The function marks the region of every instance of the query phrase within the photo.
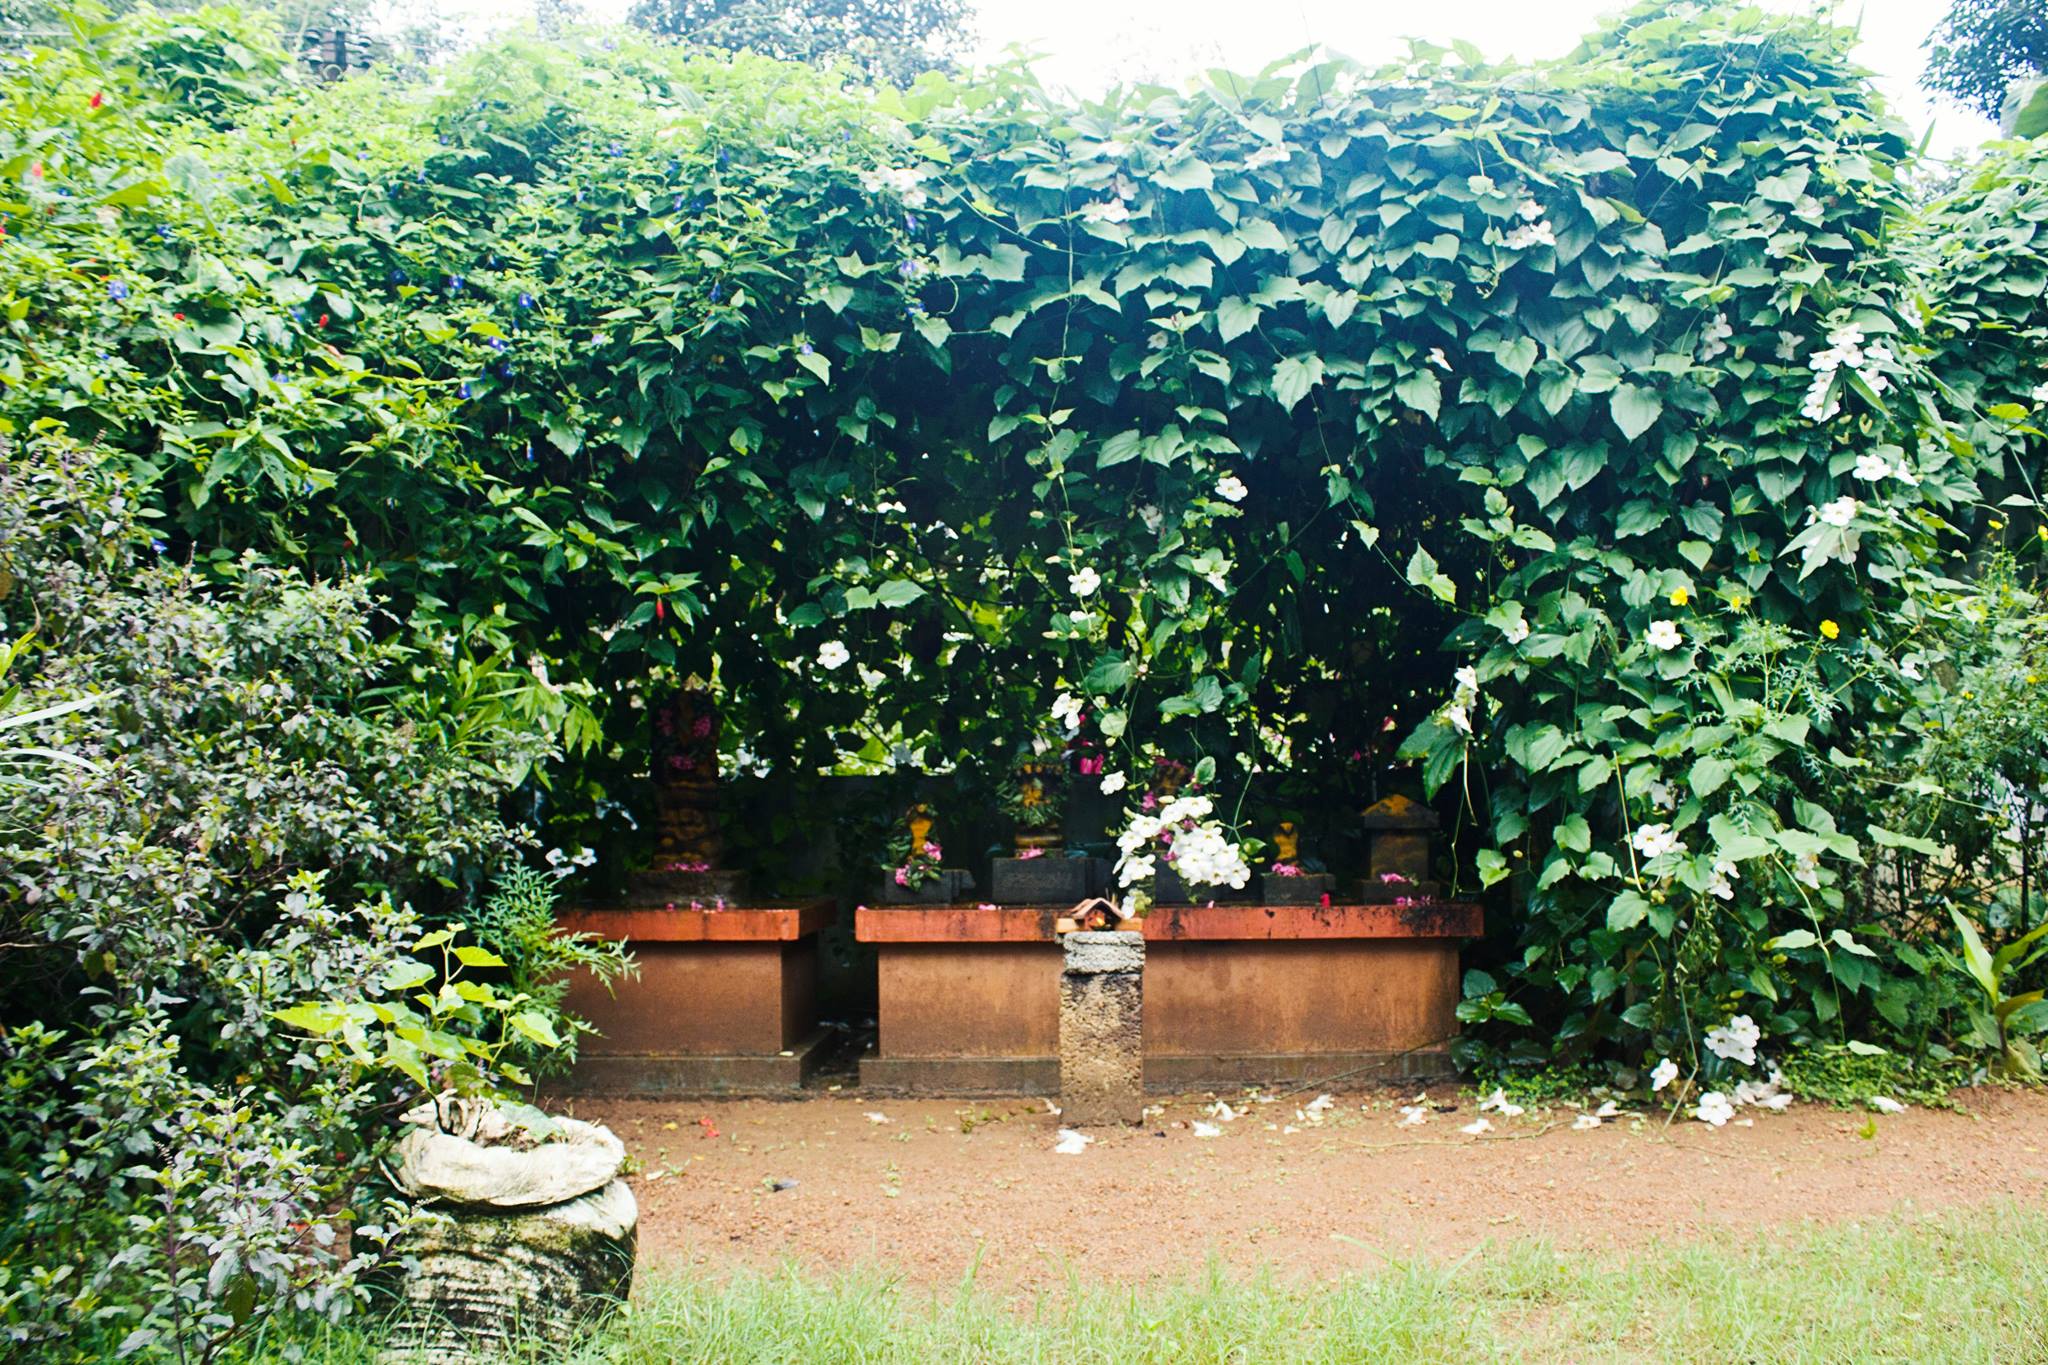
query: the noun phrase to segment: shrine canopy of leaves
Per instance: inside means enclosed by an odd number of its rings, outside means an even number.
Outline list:
[[[2000,471],[2002,428],[1936,382],[1912,265],[1892,244],[1906,143],[1848,57],[1851,35],[1814,20],[1726,4],[1635,10],[1553,64],[1493,67],[1462,46],[1373,72],[1337,59],[1063,104],[1014,67],[868,94],[798,66],[703,59],[629,39],[497,44],[425,92],[367,79],[277,100],[163,166],[174,190],[105,233],[131,365],[162,380],[135,414],[72,405],[107,443],[140,448],[153,421],[173,547],[274,546],[309,564],[373,569],[394,607],[541,668],[570,752],[547,799],[559,836],[622,849],[654,692],[696,677],[714,691],[730,767],[803,783],[828,770],[957,772],[991,793],[1066,692],[1104,776],[1139,791],[1159,758],[1200,773],[1226,819],[1358,810],[1400,755],[1429,789],[1456,787],[1465,889],[1526,867],[1516,919],[1526,970],[1595,1013],[1628,973],[1668,1008],[1655,963],[1689,905],[1714,927],[1694,990],[1760,989],[1813,966],[1769,946],[1840,911],[1864,816],[1826,805],[1815,762],[1882,716],[1916,624],[1912,591],[1954,512]],[[42,357],[44,393],[96,370]]]

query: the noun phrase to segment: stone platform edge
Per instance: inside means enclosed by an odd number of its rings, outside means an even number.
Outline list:
[[[589,907],[566,910],[557,917],[558,927],[565,932],[589,932],[611,940],[651,942],[793,942],[828,926],[836,916],[836,905],[829,897],[802,903],[711,908],[633,906],[623,907]]]
[[[1483,935],[1483,906],[1470,902],[1418,901],[1412,904],[1280,905],[1232,904],[1154,907],[1139,923],[1147,942],[1471,938]],[[855,939],[865,943],[960,943],[1049,942],[1054,939],[1053,922],[1070,907],[964,907],[862,906],[856,912]]]

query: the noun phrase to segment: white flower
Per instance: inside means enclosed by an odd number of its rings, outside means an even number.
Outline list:
[[[1446,720],[1459,732],[1469,735],[1473,733],[1467,706],[1454,704],[1447,707],[1443,713]]]
[[[1911,657],[1900,660],[1899,671],[1902,676],[1913,681],[1922,680],[1923,675],[1918,661]]]
[[[1462,692],[1476,692],[1478,685],[1475,666],[1467,665],[1461,667],[1454,672],[1454,680]]]
[[[1191,1125],[1193,1134],[1196,1138],[1214,1138],[1220,1136],[1222,1131],[1219,1125],[1199,1120],[1194,1120]]]
[[[1078,725],[1086,703],[1081,698],[1063,691],[1056,698],[1051,709],[1051,717],[1061,723],[1063,727],[1071,729]]]
[[[1493,1094],[1481,1100],[1478,1106],[1480,1112],[1495,1111],[1508,1118],[1521,1116],[1525,1111],[1523,1107],[1506,1099],[1503,1088],[1497,1088]]]
[[[889,1120],[885,1114],[877,1111],[867,1111],[863,1116],[870,1122],[876,1124],[886,1124]]]
[[[1857,457],[1853,473],[1856,478],[1868,481],[1879,481],[1891,476],[1894,471],[1883,456],[1872,453],[1864,453]]]
[[[1695,1118],[1716,1128],[1724,1126],[1734,1115],[1734,1108],[1726,1096],[1719,1092],[1710,1091],[1702,1094],[1694,1111]]]
[[[1494,193],[1496,185],[1492,178],[1483,174],[1474,174],[1467,177],[1468,188],[1474,195],[1484,195]]]
[[[1335,1103],[1334,1097],[1324,1092],[1305,1106],[1304,1112],[1311,1114],[1321,1115],[1334,1107]]]
[[[1233,1109],[1227,1101],[1219,1099],[1212,1104],[1206,1111],[1211,1117],[1223,1122],[1230,1122],[1242,1117],[1245,1111]]]
[[[1516,213],[1526,222],[1533,223],[1540,220],[1544,217],[1544,211],[1540,203],[1533,199],[1527,199],[1517,206]]]
[[[2048,403],[2048,382],[2043,382],[2035,386],[2031,393],[2031,401],[2038,404],[2043,403]]]
[[[1117,223],[1128,221],[1131,213],[1121,198],[1107,200],[1091,202],[1082,209],[1081,216],[1086,220]]]
[[[1461,1132],[1470,1135],[1477,1135],[1492,1131],[1492,1124],[1488,1119],[1482,1117],[1460,1128]]]
[[[1725,313],[1717,313],[1704,330],[1698,350],[1698,359],[1703,363],[1714,359],[1729,349],[1727,342],[1732,335],[1732,328]]]
[[[1424,1103],[1401,1106],[1400,1111],[1402,1115],[1401,1126],[1418,1126],[1425,1122],[1429,1113],[1428,1107]]]
[[[1058,1140],[1054,1149],[1057,1154],[1083,1155],[1087,1146],[1094,1141],[1093,1137],[1068,1128],[1060,1128],[1057,1135]]]
[[[1602,1126],[1603,1120],[1599,1115],[1592,1113],[1581,1113],[1576,1117],[1572,1126],[1574,1131],[1581,1131],[1588,1130]]]
[[[1133,854],[1125,857],[1119,865],[1119,885],[1127,887],[1152,876],[1155,869],[1155,861],[1153,856],[1148,854]]]
[[[1795,859],[1794,874],[1795,880],[1812,889],[1818,889],[1821,885],[1820,881],[1818,856],[1810,853],[1801,853]]]
[[[817,663],[828,670],[835,670],[845,664],[851,656],[847,647],[841,641],[827,641],[819,648],[816,658]]]
[[[1157,534],[1163,525],[1164,514],[1156,505],[1144,504],[1137,509],[1137,515],[1149,533]]]
[[[1234,475],[1225,475],[1217,480],[1214,490],[1217,496],[1234,503],[1241,501],[1247,496],[1248,490],[1245,484]]]
[[[1447,372],[1453,369],[1442,347],[1432,347],[1427,356],[1428,362]]]
[[[1683,853],[1687,851],[1687,845],[1679,839],[1669,825],[1657,823],[1640,825],[1631,836],[1632,846],[1647,859],[1654,859],[1669,853]]]
[[[1887,1096],[1871,1096],[1868,1101],[1870,1107],[1878,1112],[1886,1114],[1896,1114],[1904,1112],[1906,1106],[1895,1099]]]
[[[1837,527],[1847,527],[1853,522],[1861,508],[1861,502],[1852,496],[1845,495],[1822,506],[1817,512],[1818,519],[1825,524]]]
[[[1645,636],[1646,642],[1656,649],[1667,650],[1678,648],[1684,643],[1682,634],[1672,620],[1657,620],[1652,623]]]
[[[1741,1015],[1729,1020],[1727,1024],[1708,1032],[1703,1041],[1708,1050],[1725,1060],[1734,1060],[1746,1065],[1755,1064],[1755,1048],[1761,1037],[1760,1029],[1749,1015]]]
[[[1266,165],[1283,163],[1290,159],[1291,153],[1287,147],[1278,143],[1269,143],[1248,155],[1245,159],[1245,167],[1255,169]]]
[[[1740,878],[1735,863],[1724,860],[1717,860],[1713,865],[1711,882],[1708,889],[1710,894],[1724,901],[1731,901],[1734,895],[1732,883]]]
[[[1503,239],[1503,245],[1512,250],[1521,250],[1540,245],[1556,246],[1556,240],[1552,224],[1545,220],[1512,230]]]
[[[1124,789],[1128,780],[1126,773],[1120,772],[1108,773],[1103,777],[1100,786],[1101,792],[1106,795],[1114,794]]]
[[[1500,627],[1507,644],[1516,645],[1527,639],[1530,633],[1530,628],[1524,619],[1517,617]]]
[[[859,177],[863,188],[872,194],[886,190],[896,193],[908,208],[920,208],[928,201],[920,183],[925,177],[925,172],[915,167],[900,168],[879,168],[863,171]]]
[[[1654,807],[1664,810],[1674,809],[1677,803],[1676,791],[1670,784],[1659,779],[1648,783],[1646,789],[1646,797]]]
[[[1679,1076],[1679,1069],[1675,1062],[1667,1057],[1660,1060],[1651,1073],[1652,1091],[1658,1093]]]
[[[1099,574],[1091,567],[1084,567],[1069,576],[1069,589],[1076,595],[1084,598],[1093,594],[1100,587],[1101,581]]]
[[[1775,1072],[1771,1077],[1763,1081],[1744,1080],[1738,1083],[1733,1094],[1733,1102],[1739,1106],[1759,1107],[1780,1112],[1790,1105],[1792,1097],[1780,1091],[1781,1076]]]

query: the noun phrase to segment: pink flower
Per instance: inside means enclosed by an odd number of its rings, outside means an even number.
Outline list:
[[[1271,870],[1274,875],[1291,878],[1303,875],[1302,870],[1298,865],[1289,863],[1276,861],[1272,865]]]
[[[926,856],[935,859],[942,857],[941,847],[934,841],[927,840],[923,847],[923,851]]]
[[[695,738],[703,739],[710,736],[712,728],[712,719],[707,715],[697,717],[692,726],[692,733]]]
[[[899,867],[894,874],[896,885],[908,887],[908,876],[907,867]]]
[[[1380,880],[1386,884],[1408,884],[1414,880],[1402,874],[1389,872],[1381,875]]]
[[[1141,809],[1147,812],[1155,810],[1158,804],[1156,796],[1148,790],[1141,799]]]
[[[1044,856],[1045,851],[1041,848],[1029,848],[1019,852],[1017,856],[1021,859],[1032,859]]]

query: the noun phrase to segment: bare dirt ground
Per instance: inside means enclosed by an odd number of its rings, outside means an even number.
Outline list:
[[[1961,1094],[1962,1110],[1873,1115],[1804,1104],[1717,1131],[1685,1118],[1667,1126],[1660,1114],[1573,1132],[1574,1110],[1531,1111],[1475,1138],[1458,1130],[1476,1115],[1472,1098],[1437,1085],[1431,1099],[1459,1105],[1416,1128],[1398,1126],[1406,1092],[1340,1093],[1319,1124],[1296,1114],[1308,1093],[1265,1104],[1224,1096],[1248,1111],[1209,1139],[1192,1129],[1215,1095],[1170,1098],[1142,1131],[1102,1132],[1082,1156],[1055,1154],[1056,1121],[1043,1100],[885,1100],[849,1094],[794,1101],[676,1102],[582,1100],[574,1112],[612,1125],[637,1159],[643,1263],[720,1271],[793,1262],[815,1272],[878,1267],[930,1288],[957,1282],[971,1271],[984,1286],[1017,1290],[1109,1261],[1121,1277],[1187,1276],[1211,1260],[1309,1278],[1362,1270],[1398,1256],[1458,1257],[1487,1241],[1541,1238],[1561,1248],[1633,1247],[1721,1229],[1768,1231],[1809,1221],[1868,1220],[2005,1198],[2048,1198],[2048,1096],[1991,1091]]]

